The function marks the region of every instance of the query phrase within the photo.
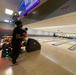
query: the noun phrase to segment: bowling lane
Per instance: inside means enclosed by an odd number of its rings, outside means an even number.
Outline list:
[[[42,47],[41,52],[41,54],[45,56],[47,58],[51,60],[57,64],[71,72],[75,75],[76,75],[76,65],[75,67],[76,63],[76,51],[70,51],[68,48],[74,44],[76,43],[75,41],[67,39],[62,39],[62,41],[68,41],[66,40],[70,41],[66,43],[58,46],[54,46],[52,45],[54,42],[46,42],[48,43],[41,42]],[[59,38],[54,38],[56,41],[55,42],[59,42]],[[46,39],[43,38],[42,40],[44,41]],[[60,40],[61,42],[61,37]],[[40,39],[40,38],[39,37],[39,39]],[[57,39],[58,40],[56,40],[56,39]],[[50,40],[49,39],[49,41],[50,41]]]
[[[58,48],[58,46],[54,46],[51,44],[49,43],[51,42],[44,43],[43,41],[47,40],[48,41],[52,40],[52,39],[56,42],[58,42],[62,40],[58,38],[59,39],[55,38],[45,38],[41,37],[43,38],[37,37],[33,37],[33,38],[38,40],[39,41],[41,45],[41,49],[40,51],[36,51],[28,53],[26,52],[20,55],[19,59],[18,60],[19,64],[15,66],[11,66],[11,61],[8,60],[10,59],[2,59],[2,58],[0,59],[1,63],[0,68],[0,75],[75,75],[75,73],[69,69],[68,71],[68,68],[70,68],[66,66],[67,64],[65,60],[68,59],[68,56],[66,56],[66,53],[64,53],[63,49]],[[72,65],[71,63],[70,65]],[[49,59],[51,60],[48,60]]]
[[[59,38],[55,37],[30,37],[28,38],[33,38],[41,42],[47,43],[52,42],[61,42],[68,41],[68,39]]]
[[[55,37],[46,37],[48,38],[44,37],[34,37],[35,39],[46,44],[51,43],[49,44],[58,45],[64,44],[70,42],[70,40],[68,39],[59,38]],[[33,38],[33,37],[32,36],[32,38]]]

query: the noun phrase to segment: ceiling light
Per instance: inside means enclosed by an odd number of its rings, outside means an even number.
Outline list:
[[[4,22],[9,22],[9,20],[4,20]]]
[[[13,11],[9,9],[5,9],[5,13],[11,15],[13,14]]]

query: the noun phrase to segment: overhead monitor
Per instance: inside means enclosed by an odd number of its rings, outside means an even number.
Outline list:
[[[18,9],[19,17],[22,17],[32,9],[41,2],[39,1],[41,0],[22,0],[22,1],[19,6]]]

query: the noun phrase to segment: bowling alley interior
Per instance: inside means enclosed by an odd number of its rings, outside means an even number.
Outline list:
[[[0,0],[0,75],[76,75],[76,0]],[[23,35],[24,37],[20,44],[20,51],[19,56],[17,60],[18,64],[14,65],[12,65],[12,62],[11,55],[13,51],[12,40],[13,36],[12,36],[14,29],[16,26],[15,22],[18,22],[16,21],[21,21],[23,26],[21,29],[23,30],[26,28],[28,28],[27,32],[27,36]]]

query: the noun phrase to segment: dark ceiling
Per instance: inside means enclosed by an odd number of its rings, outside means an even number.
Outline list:
[[[38,7],[39,7],[32,11],[31,13],[27,14],[27,16],[24,17],[22,20],[24,24],[27,24],[35,21],[28,21],[28,22],[25,22],[27,18],[27,20],[32,19],[32,20],[36,20],[37,21],[43,20],[46,17],[53,12],[63,4],[69,0],[48,0],[48,1],[46,1],[45,3]],[[35,11],[36,13],[34,13]],[[34,14],[33,13],[34,13]]]

